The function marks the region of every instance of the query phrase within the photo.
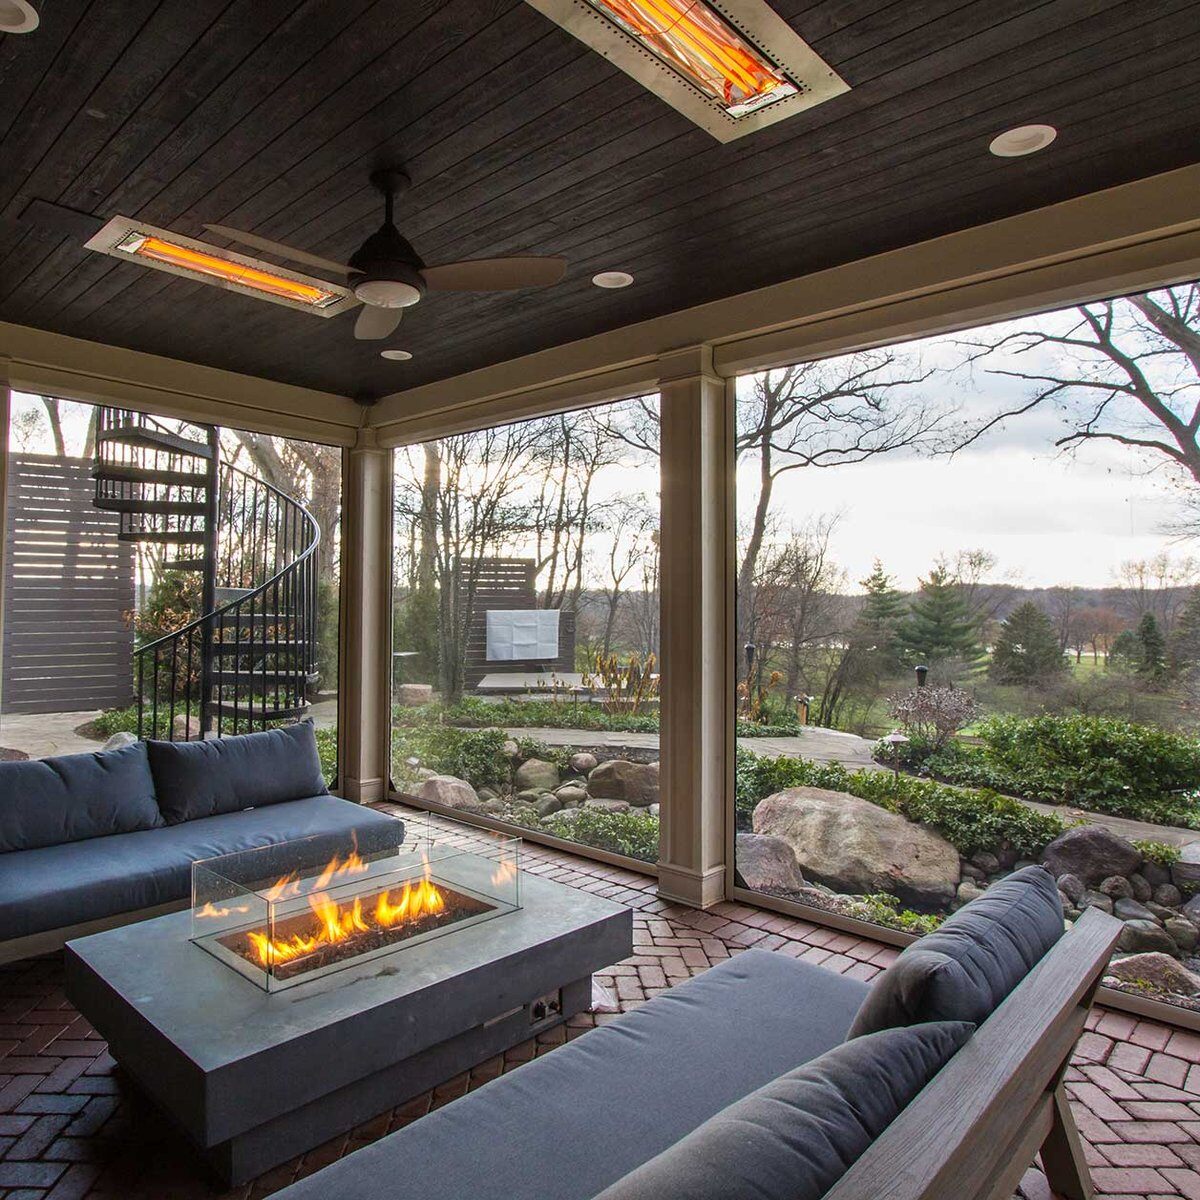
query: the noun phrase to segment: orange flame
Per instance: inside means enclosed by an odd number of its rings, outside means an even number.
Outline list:
[[[495,886],[502,886],[512,881],[518,871],[515,865],[511,860],[505,859],[499,861],[496,869],[491,876],[491,883]]]
[[[243,905],[217,908],[208,900],[200,909],[196,911],[196,916],[202,918],[221,918],[236,914],[245,914],[249,912],[249,906]]]
[[[251,931],[247,934],[261,965],[267,968],[310,954],[322,948],[342,943],[358,934],[390,928],[406,921],[412,921],[444,911],[447,905],[441,892],[431,879],[428,861],[424,860],[424,874],[419,880],[406,882],[394,901],[391,889],[380,893],[372,910],[365,910],[361,896],[343,904],[335,901],[323,890],[333,879],[348,873],[356,873],[368,869],[355,852],[342,862],[336,857],[324,869],[307,900],[316,920],[312,933],[296,934],[287,939],[273,939],[263,932]],[[291,876],[280,879],[271,891],[284,895],[296,882]]]

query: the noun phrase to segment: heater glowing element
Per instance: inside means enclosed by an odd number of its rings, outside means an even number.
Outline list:
[[[166,264],[321,309],[341,299],[337,293],[212,254],[199,251],[153,236],[134,231],[117,243],[115,249],[130,255]]]
[[[85,248],[119,259],[326,318],[358,306],[358,300],[340,284],[265,262],[124,216],[111,217],[85,244]]]
[[[697,0],[587,0],[595,8],[610,18],[666,63],[680,72],[710,97],[719,102],[730,116],[741,116],[763,106],[796,94],[798,90],[786,74],[733,29],[721,16]]]

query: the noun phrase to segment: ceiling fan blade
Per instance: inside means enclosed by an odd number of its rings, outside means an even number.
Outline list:
[[[355,323],[354,335],[357,340],[376,340],[388,337],[400,324],[404,309],[400,308],[391,309],[365,305]]]
[[[254,234],[215,224],[205,224],[204,228],[209,232],[246,246],[321,270],[345,275],[350,271],[347,266],[295,248],[260,237]]]
[[[554,285],[563,278],[567,264],[566,259],[558,256],[515,256],[503,258],[471,260],[422,268],[421,273],[430,291],[496,291]]]

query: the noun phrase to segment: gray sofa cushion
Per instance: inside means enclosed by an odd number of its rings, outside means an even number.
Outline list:
[[[355,838],[362,853],[397,844],[397,822],[393,818],[326,794],[258,810],[227,814],[178,825],[32,850],[7,856],[0,868],[0,939],[20,937],[189,898],[191,862],[225,853],[276,844],[291,839],[328,835],[332,849],[348,848]]]
[[[139,743],[113,750],[53,757],[41,760],[0,763],[0,853],[27,850],[162,826],[163,820],[155,800],[155,790],[144,745]]]
[[[497,1079],[277,1194],[277,1200],[585,1200],[677,1141],[714,1114],[779,1075],[839,1044],[867,985],[772,952],[750,950],[658,996],[641,1007]]]
[[[756,1200],[819,1200],[906,1107],[969,1037],[975,1026],[959,1022],[941,1022],[887,1030],[844,1043],[811,1062],[786,1073],[715,1115],[680,1141],[599,1194],[598,1200],[729,1200],[734,1197],[752,1197]]]
[[[304,722],[265,731],[196,742],[148,741],[149,761],[162,814],[170,824],[327,793],[312,724]]]
[[[1030,866],[1007,876],[949,918],[939,929],[910,945],[884,973],[877,977],[849,1032],[851,1038],[894,1026],[940,1020],[961,1020],[981,1024],[1063,934],[1065,924],[1054,878],[1040,866]]]

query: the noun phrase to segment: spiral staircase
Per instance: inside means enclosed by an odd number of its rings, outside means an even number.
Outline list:
[[[159,571],[188,573],[178,580],[186,592],[188,577],[199,582],[199,614],[173,631],[134,650],[134,681],[139,737],[191,740],[259,730],[302,717],[309,707],[307,696],[317,680],[317,550],[321,530],[305,506],[261,479],[222,460],[218,429],[211,426],[165,421],[122,409],[99,409],[94,468],[96,508],[120,514],[120,540],[160,547]]]

